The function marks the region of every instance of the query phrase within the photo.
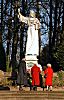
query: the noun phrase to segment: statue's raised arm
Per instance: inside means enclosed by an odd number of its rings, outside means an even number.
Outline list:
[[[18,17],[20,21],[26,23],[27,25],[28,21],[28,17],[24,17],[20,12],[20,9],[18,9]]]

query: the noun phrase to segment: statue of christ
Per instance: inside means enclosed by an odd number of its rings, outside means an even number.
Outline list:
[[[18,17],[20,21],[25,23],[28,24],[27,37],[26,50],[26,55],[37,55],[38,57],[39,53],[39,43],[38,30],[40,27],[40,23],[38,19],[36,18],[35,13],[33,10],[30,10],[30,12],[29,17],[27,17],[23,16],[20,12],[20,10],[18,10]]]

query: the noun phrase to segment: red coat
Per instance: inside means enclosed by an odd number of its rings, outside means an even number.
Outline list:
[[[31,69],[32,81],[32,85],[35,86],[33,85],[39,86],[40,84],[40,79],[39,75],[40,77],[40,72],[41,72],[39,67],[35,64]]]
[[[52,82],[53,74],[53,69],[50,67],[46,68],[46,70],[44,72],[44,74],[47,74],[47,77],[45,79],[45,85],[48,86],[46,85],[51,86],[52,86]]]

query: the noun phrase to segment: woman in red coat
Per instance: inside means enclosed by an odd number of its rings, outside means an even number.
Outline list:
[[[52,83],[53,73],[53,69],[51,68],[51,64],[47,64],[47,67],[44,72],[45,76],[45,85],[47,88],[47,90],[49,90],[49,86],[51,91],[52,89]]]
[[[32,81],[32,85],[34,90],[37,90],[37,86],[40,86],[40,72],[41,72],[39,67],[35,64],[34,65],[31,69]],[[34,89],[34,87],[35,87],[35,88]]]

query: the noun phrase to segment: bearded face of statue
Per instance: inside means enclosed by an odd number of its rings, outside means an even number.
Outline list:
[[[32,10],[30,10],[30,17],[35,18],[35,12]]]

